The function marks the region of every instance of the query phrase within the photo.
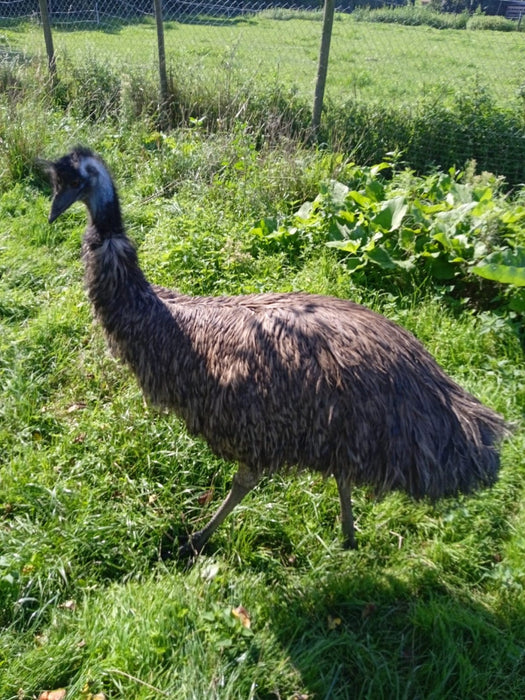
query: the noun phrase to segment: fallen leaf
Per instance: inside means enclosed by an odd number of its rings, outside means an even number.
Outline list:
[[[62,688],[55,690],[49,691],[45,691],[39,695],[38,700],[64,700],[66,697],[66,690]]]
[[[238,606],[237,608],[232,609],[233,616],[240,620],[242,626],[248,629],[251,627],[251,622],[249,614],[246,609],[242,606]]]
[[[328,629],[333,630],[340,626],[342,621],[339,617],[335,617],[335,618],[329,615],[328,618]]]
[[[71,413],[76,411],[85,409],[87,405],[83,402],[78,402],[80,403],[74,403],[69,406],[67,410],[67,413]]]
[[[200,506],[204,506],[210,503],[214,495],[213,490],[209,490],[198,496],[198,503]]]
[[[377,608],[377,606],[373,603],[369,603],[364,607],[361,615],[362,619],[365,619],[369,617],[374,614]]]
[[[219,567],[218,563],[213,562],[206,565],[202,570],[200,575],[203,580],[208,581],[212,581],[216,577],[219,572]]]

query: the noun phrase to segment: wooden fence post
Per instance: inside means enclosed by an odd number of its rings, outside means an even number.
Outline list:
[[[53,83],[55,83],[57,75],[56,72],[56,61],[54,51],[52,35],[47,3],[47,0],[39,0],[40,13],[43,29],[50,75]]]
[[[162,9],[162,0],[154,0],[154,8],[156,20],[159,64],[160,88],[160,118],[161,128],[166,129],[169,127],[169,118],[168,109],[169,103],[168,86],[164,37]]]
[[[327,74],[333,23],[335,7],[335,0],[325,0],[324,5],[323,24],[317,76],[312,117],[312,133],[314,138],[317,137],[320,124]]]

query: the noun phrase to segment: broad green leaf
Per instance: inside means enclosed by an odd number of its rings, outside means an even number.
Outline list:
[[[378,180],[374,180],[366,185],[366,194],[373,200],[377,202],[382,201],[385,196],[385,188]]]
[[[516,286],[525,286],[525,268],[520,268],[513,266],[500,265],[493,263],[492,264],[478,265],[472,268],[472,271],[478,276],[504,284],[512,284]]]
[[[458,268],[447,260],[441,257],[432,260],[431,267],[432,275],[437,279],[443,280],[447,280],[453,278],[457,272]]]
[[[366,254],[367,258],[379,266],[384,269],[396,269],[398,266],[387,251],[383,246],[376,246],[370,250]]]
[[[327,232],[327,236],[328,240],[340,240],[342,236],[342,238],[347,238],[350,232],[347,226],[340,224],[334,217],[330,217],[328,223]]]
[[[345,259],[345,263],[349,271],[352,272],[362,268],[366,265],[367,261],[361,257],[353,256],[349,256]]]
[[[409,228],[403,227],[399,233],[399,245],[405,250],[412,250],[414,246],[416,237],[416,232]]]
[[[506,248],[499,251],[496,251],[486,258],[484,262],[498,263],[520,267],[525,267],[525,247],[519,246],[514,249]]]
[[[257,222],[257,225],[253,227],[250,231],[253,235],[264,237],[274,232],[277,227],[277,220],[272,217],[264,217]]]
[[[360,247],[361,243],[359,240],[341,240],[337,241],[328,241],[325,246],[335,248],[344,252],[356,253]]]
[[[472,203],[472,188],[468,185],[463,185],[458,183],[454,183],[451,188],[449,195],[446,197],[451,197],[454,203],[458,203],[465,204]]]
[[[525,207],[519,205],[507,211],[502,214],[500,218],[503,223],[508,224],[513,224],[521,222],[525,217]]]
[[[367,238],[367,231],[362,226],[358,225],[352,229],[336,221],[338,236],[332,236],[332,240],[326,242],[326,247],[333,247],[348,252],[356,252]]]
[[[308,220],[310,217],[314,208],[313,202],[307,201],[301,205],[301,207],[295,212],[295,216],[303,220]]]
[[[348,192],[347,199],[351,199],[362,208],[369,208],[372,202],[368,197],[357,191],[353,190]]]
[[[380,210],[372,220],[372,223],[388,231],[393,231],[398,229],[408,209],[408,205],[404,196],[399,196],[384,202]]]
[[[283,240],[290,237],[295,235],[298,231],[298,227],[284,227],[282,226],[277,230],[267,234],[267,239]]]
[[[442,212],[446,209],[448,212],[448,206],[442,201],[437,202],[439,203],[427,204],[419,201],[416,202],[417,208],[424,212],[425,214],[432,215]]]
[[[473,209],[477,206],[477,202],[468,202],[447,211],[444,211],[437,214],[434,224],[434,228],[438,231],[443,231],[453,235],[459,226],[471,213]]]
[[[474,273],[481,277],[505,284],[511,284],[517,286],[525,286],[525,248],[519,248],[514,251],[509,249],[496,252],[488,256],[479,264],[471,268]]]
[[[345,202],[347,196],[349,192],[349,187],[336,180],[331,180],[329,184],[328,192],[330,195],[333,202],[338,205],[343,206]]]
[[[509,308],[514,311],[521,313],[525,313],[525,289],[519,289],[510,297],[509,304]]]
[[[452,244],[448,235],[444,231],[440,231],[431,237],[438,242],[448,251],[452,249]]]
[[[481,193],[477,192],[475,193],[476,195],[476,199],[480,202],[489,201],[493,199],[493,195],[492,188],[488,186],[483,189]]]
[[[338,233],[340,239],[346,240],[350,238],[350,234],[351,232],[347,225],[345,224],[341,224],[339,221],[335,221],[335,226]]]
[[[347,209],[342,209],[337,213],[337,217],[347,224],[349,223],[351,224],[355,222],[356,218],[356,213]]]
[[[401,268],[408,271],[413,269],[415,267],[416,261],[416,257],[414,256],[410,256],[409,258],[402,260],[396,260],[396,265]]]
[[[381,163],[374,165],[370,167],[370,174],[374,177],[376,177],[381,171],[392,168],[392,163],[385,162],[381,162]]]

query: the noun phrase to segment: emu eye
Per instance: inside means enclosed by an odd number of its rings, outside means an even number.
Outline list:
[[[75,179],[71,181],[71,186],[74,188],[78,188],[80,185],[80,181],[79,179]]]

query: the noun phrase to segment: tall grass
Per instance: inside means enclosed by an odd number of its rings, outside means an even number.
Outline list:
[[[473,86],[469,92],[457,92],[444,103],[440,91],[409,106],[377,105],[352,100],[342,105],[327,99],[319,136],[319,141],[365,165],[381,161],[387,153],[398,152],[408,167],[426,173],[432,167],[446,169],[452,165],[462,169],[467,161],[475,161],[479,171],[490,171],[504,177],[509,187],[525,181],[524,112],[522,108],[502,107],[484,88]],[[27,175],[50,129],[50,120],[59,125],[58,137],[65,144],[87,132],[101,119],[113,119],[122,144],[144,124],[152,131],[156,130],[158,121],[158,85],[153,75],[143,76],[137,71],[122,71],[91,59],[81,65],[71,64],[53,91],[48,90],[45,73],[27,67],[13,66],[9,72],[11,88],[5,91],[3,112],[0,116],[0,153],[4,163],[0,178],[15,179]],[[268,84],[252,81],[212,87],[189,72],[170,84],[170,120],[172,125],[213,133],[224,133],[238,128],[247,130],[256,137],[256,148],[288,139],[308,141],[310,137],[310,105],[295,90],[286,88],[281,84]],[[32,90],[32,100],[20,101],[17,96],[21,90]]]
[[[358,284],[340,255],[324,246],[276,246],[254,234],[254,223],[265,217],[281,220],[319,192],[319,183],[343,177],[348,157],[329,148],[307,147],[297,139],[304,112],[270,89],[244,95],[245,116],[219,124],[213,95],[196,106],[196,94],[177,93],[180,127],[164,134],[156,129],[156,104],[149,84],[88,62],[50,92],[34,66],[13,66],[8,82],[14,88],[0,95],[0,656],[0,698],[32,698],[49,689],[67,688],[67,697],[87,700],[97,693],[119,699],[374,698],[522,698],[525,693],[524,659],[525,511],[523,507],[525,367],[516,321],[494,311],[474,312],[444,286],[419,280],[399,295],[394,286]],[[199,526],[226,493],[235,467],[216,458],[172,416],[149,409],[129,373],[108,355],[84,295],[79,249],[86,214],[77,207],[50,227],[46,224],[50,191],[34,163],[34,156],[55,157],[79,140],[101,152],[117,178],[128,228],[149,279],[191,293],[211,294],[300,289],[356,299],[381,311],[417,334],[448,372],[475,394],[519,425],[516,434],[503,448],[501,480],[491,489],[468,498],[416,503],[397,493],[376,502],[364,488],[354,494],[359,551],[345,553],[340,547],[337,494],[333,482],[311,474],[266,479],[217,533],[193,570],[168,557],[180,535]],[[280,118],[284,130],[271,131]],[[83,94],[79,79],[91,87]]]
[[[439,12],[431,6],[413,5],[401,6],[403,7],[361,8],[356,8],[353,13],[353,18],[357,21],[400,24],[406,26],[428,26],[437,29],[466,29],[470,16],[468,12],[458,13]]]
[[[403,8],[395,10],[358,10],[350,16],[340,15],[335,23],[320,141],[335,150],[343,150],[361,163],[376,163],[391,151],[401,152],[407,165],[421,172],[432,166],[446,169],[452,164],[461,169],[467,160],[476,160],[479,169],[503,175],[511,187],[525,181],[523,88],[520,73],[521,37],[494,31],[476,32],[421,26],[423,19],[436,16],[443,22],[455,17],[423,8]],[[262,14],[245,21],[208,24],[167,23],[166,32],[169,71],[170,119],[173,126],[196,126],[209,132],[229,130],[240,122],[258,131],[259,143],[284,137],[309,138],[312,93],[318,49],[319,26],[310,13],[303,15]],[[110,116],[119,121],[122,140],[138,121],[147,120],[153,129],[158,120],[158,80],[155,68],[155,37],[152,23],[117,25],[110,31],[55,31],[59,78],[53,97],[56,108],[64,108],[75,124],[63,128],[80,130],[82,124]],[[6,56],[0,79],[10,100],[3,127],[13,140],[25,138],[16,132],[16,124],[47,114],[50,93],[42,91],[47,78],[38,58],[43,49],[40,28],[30,26],[5,30]],[[31,116],[17,113],[28,108],[17,103],[17,93],[33,79],[35,94]],[[36,62],[38,79],[30,78],[29,57]],[[18,168],[15,149],[8,167],[8,173]],[[383,17],[401,20],[396,24],[372,22]],[[469,21],[483,24],[488,18],[476,14]],[[48,125],[35,123],[35,133],[44,133]],[[41,138],[19,147],[29,151]],[[270,48],[278,45],[278,57]]]

